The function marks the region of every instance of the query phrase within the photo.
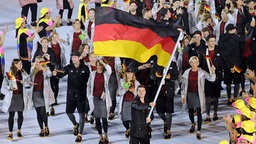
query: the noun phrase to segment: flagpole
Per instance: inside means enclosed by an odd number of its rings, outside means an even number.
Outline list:
[[[169,68],[174,57],[174,55],[179,45],[179,41],[181,40],[183,36],[182,32],[181,31],[177,40],[173,51],[168,63],[166,68],[169,69]],[[159,95],[160,91],[162,87],[162,85],[164,81],[167,74],[168,70],[165,70],[164,72],[160,83],[156,94],[153,102],[156,103],[156,101]],[[147,118],[150,118],[151,114],[152,114],[153,110],[154,107],[151,107],[150,111]]]

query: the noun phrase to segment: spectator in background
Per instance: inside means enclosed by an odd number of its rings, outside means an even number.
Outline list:
[[[133,15],[140,16],[142,16],[142,8],[140,14],[138,9],[137,2],[139,1],[131,1],[129,7],[129,13]]]
[[[22,60],[24,70],[29,74],[30,73],[31,63],[32,55],[33,43],[34,35],[30,33],[29,28],[28,30],[25,26],[25,23],[26,19],[24,18],[17,18],[15,22],[16,33],[17,43],[17,49],[19,58]]]
[[[216,26],[216,30],[215,35],[216,33],[217,42],[218,42],[220,35],[226,33],[226,27],[228,24],[232,24],[235,22],[233,22],[231,14],[227,10],[223,9],[221,12],[221,21],[219,21],[219,22]]]
[[[69,44],[71,45],[71,52],[69,53],[76,52],[79,50],[80,45],[84,43],[85,37],[84,32],[81,28],[81,25],[79,19],[77,19],[73,21],[73,28],[68,34],[67,32]]]
[[[56,16],[54,20],[52,19],[51,18],[51,12],[47,7],[46,9],[45,7],[41,9],[40,13],[41,15],[38,21],[37,26],[37,27],[41,27],[41,26],[43,27],[42,31],[41,31],[38,33],[40,38],[45,37],[49,37],[51,32],[53,32],[55,28],[55,27],[59,26],[60,16]]]
[[[2,84],[4,76],[4,71],[5,65],[4,67],[5,62],[4,55],[4,50],[2,46],[3,46],[5,39],[6,34],[8,30],[8,26],[7,24],[5,28],[2,33],[1,31],[0,34],[0,55],[1,53],[0,62],[0,87],[2,87]],[[1,93],[0,96],[0,100],[4,99],[4,94]]]
[[[68,9],[68,14],[67,18],[68,16],[67,24],[68,26],[72,25],[71,19],[74,6],[73,1],[71,0],[56,0],[57,9],[59,9],[60,18],[62,19],[63,17],[63,13],[65,9]],[[62,20],[59,21],[60,25],[62,25]]]
[[[84,25],[85,25],[86,38],[86,42],[89,44],[90,48],[89,52],[93,52],[93,39],[94,35],[95,21],[95,10],[96,9],[93,8],[89,9],[88,14],[88,19],[86,20]]]
[[[37,17],[37,10],[38,6],[37,4],[37,0],[19,0],[20,7],[22,8],[21,15],[22,18],[25,18],[26,21],[24,22],[27,23],[26,17],[27,19],[29,8],[31,12],[31,24],[32,26],[36,26],[38,24],[36,23]]]
[[[55,54],[55,69],[61,69],[66,65],[65,50],[65,46],[63,45],[67,45],[67,42],[62,39],[59,38],[59,34],[55,32],[53,32],[50,37],[51,44],[50,42],[51,48]],[[51,86],[54,93],[55,98],[55,102],[54,105],[58,105],[57,98],[59,90],[59,79],[54,76],[52,76],[51,79]]]

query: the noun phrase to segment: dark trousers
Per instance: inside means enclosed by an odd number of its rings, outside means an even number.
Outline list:
[[[31,64],[31,62],[27,60],[22,60],[23,69],[25,70],[27,74],[30,74]]]
[[[22,7],[21,15],[23,18],[23,16],[27,17],[28,15],[28,11],[30,7],[31,15],[31,21],[34,22],[37,20],[37,6],[38,8],[37,3],[34,4],[29,4]]]
[[[95,118],[96,120],[96,127],[99,134],[102,134],[102,124],[103,126],[104,133],[106,133],[108,132],[108,125],[107,118]],[[102,119],[102,123],[101,125],[100,119]]]
[[[202,121],[202,119],[201,108],[199,107],[196,108],[197,116],[197,122],[198,126],[197,124],[198,128],[198,131],[201,131]],[[192,124],[195,123],[194,120],[195,122],[194,117],[194,108],[190,108],[188,109],[189,113],[189,118]]]
[[[216,95],[215,97],[206,97],[206,111],[207,115],[210,115],[210,112],[211,102],[213,102],[214,110],[214,112],[217,112],[218,108],[218,103],[219,99]]]
[[[9,112],[9,116],[8,121],[9,131],[12,132],[13,131],[14,121],[15,112]],[[17,112],[18,114],[18,121],[17,119],[18,125],[18,130],[20,130],[22,126],[23,120],[23,112]]]
[[[41,107],[34,108],[36,109],[37,117],[37,119],[40,129],[43,129],[43,125],[44,123],[45,127],[48,127],[48,118],[46,112],[45,106]]]
[[[72,14],[73,10],[74,9],[68,9],[68,19],[71,19]],[[64,10],[65,9],[61,10],[60,8],[59,13],[61,15],[61,19],[62,19]]]
[[[57,100],[57,98],[59,90],[59,79],[58,79],[54,76],[53,75],[50,79],[51,87],[54,93],[55,100]]]
[[[133,144],[150,144],[150,140],[148,136],[143,137],[139,137],[131,136],[130,138],[130,142],[128,143]]]

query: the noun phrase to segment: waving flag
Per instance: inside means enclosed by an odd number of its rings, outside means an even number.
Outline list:
[[[94,42],[93,41],[94,49],[94,54],[101,56],[113,56],[131,58],[136,60],[142,63],[146,62],[151,56],[156,55],[158,58],[157,63],[161,66],[166,66],[174,49],[175,43],[172,37],[178,37],[179,33],[176,29],[169,26],[157,24],[157,23],[144,19],[145,18],[135,16],[123,11],[109,7],[96,7],[95,23],[95,27]]]

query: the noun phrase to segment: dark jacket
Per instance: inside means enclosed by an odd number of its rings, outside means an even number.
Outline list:
[[[219,46],[221,51],[223,51],[223,55],[226,59],[225,58],[226,65],[226,69],[234,68],[232,67],[235,65],[241,68],[242,62],[242,44],[244,43],[245,39],[245,37],[243,36],[237,36],[239,35],[224,33],[226,34],[221,35],[219,41]]]
[[[218,46],[215,46],[214,50],[215,52],[214,57],[212,61],[212,62],[216,69],[215,71],[216,75],[216,79],[220,79],[222,82],[223,78],[223,74],[222,74],[225,64],[225,59],[226,59],[223,55],[223,53],[219,48]],[[199,58],[200,62],[200,67],[206,71],[209,72],[209,70],[206,60],[205,55],[206,57],[206,54],[207,48],[205,48]]]
[[[74,99],[83,101],[87,99],[86,98],[87,83],[90,73],[88,66],[84,65],[84,63],[80,63],[79,67],[77,68],[75,67],[73,63],[64,67],[64,73],[58,73],[57,76],[58,77],[60,78],[66,76],[64,75],[68,75],[67,93],[67,99]]]
[[[187,46],[188,50],[188,59],[193,56],[195,56],[199,57],[205,49],[205,42],[202,38],[199,46],[195,46],[197,45],[195,43],[191,43],[193,44]]]
[[[205,95],[206,97],[213,96],[220,97],[221,91],[221,83],[223,80],[223,71],[225,63],[224,61],[225,57],[223,57],[222,51],[216,46],[215,45],[214,52],[214,59],[213,57],[212,62],[216,69],[215,71],[216,75],[216,80],[213,82],[211,82],[207,80],[205,80]],[[208,55],[209,52],[208,51],[207,53],[208,49],[205,49],[202,54],[200,58],[200,67],[206,71],[209,72],[209,70],[205,56]]]
[[[143,138],[148,137],[149,132],[148,125],[146,122],[146,119],[148,115],[150,106],[149,107],[149,103],[145,100],[145,103],[143,104],[138,96],[136,96],[133,101],[131,107],[131,115],[132,117],[130,131],[131,136]],[[151,118],[152,120],[152,117]]]
[[[170,75],[170,79],[165,79],[165,83],[162,87],[160,92],[156,103],[156,107],[157,113],[173,113],[174,111],[174,105],[175,87],[175,83],[174,81],[178,79],[179,74],[178,69],[176,63],[177,62],[172,61],[168,71],[167,74],[169,73]],[[162,77],[160,78],[158,78],[158,82],[157,86],[158,88],[161,81]]]

